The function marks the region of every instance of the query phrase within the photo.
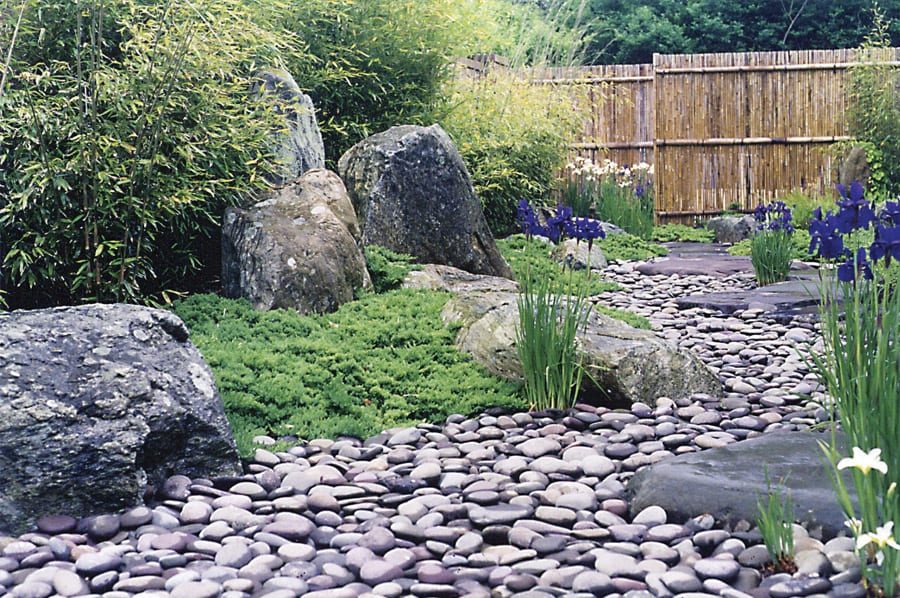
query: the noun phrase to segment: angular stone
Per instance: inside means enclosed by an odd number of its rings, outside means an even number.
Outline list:
[[[683,520],[709,513],[719,522],[754,521],[758,513],[757,498],[767,492],[765,463],[770,480],[786,480],[792,501],[795,520],[812,528],[822,525],[825,535],[832,536],[845,529],[844,522],[846,518],[835,497],[829,474],[823,466],[819,441],[830,441],[830,434],[812,432],[776,432],[713,449],[676,456],[637,472],[628,483],[629,508],[634,514],[651,505],[658,505],[665,509],[672,520]],[[853,496],[853,484],[848,474],[846,481],[848,489]]]
[[[640,330],[592,310],[586,322],[586,334],[579,341],[580,355],[584,366],[612,400],[645,401],[661,396],[683,398],[697,392],[720,393],[721,384],[714,373],[689,351],[682,350],[650,331]],[[443,322],[461,325],[455,344],[493,374],[506,379],[522,380],[522,371],[516,347],[516,328],[519,320],[516,294],[505,292],[470,293],[451,298],[442,310]]]
[[[357,290],[371,286],[363,255],[357,244],[358,224],[343,184],[334,173],[321,169],[315,169],[307,172],[293,182],[272,191],[269,196],[248,209],[230,208],[226,210],[222,232],[222,283],[225,296],[246,298],[258,309],[286,308],[305,314],[333,312],[342,304],[354,300]]]
[[[413,255],[421,263],[450,265],[473,273],[513,278],[513,273],[500,254],[485,220],[481,205],[462,159],[448,136],[438,124],[430,127],[399,126],[369,137],[353,147],[340,158],[338,167],[357,212],[363,231],[362,245],[378,245],[397,252]]]
[[[211,372],[193,343],[182,321],[168,311],[124,304],[96,304],[73,307],[0,313],[0,470],[8,482],[0,486],[0,532],[23,532],[48,513],[64,513],[71,516],[118,512],[143,503],[146,483],[161,486],[172,470],[199,477],[239,473],[240,469],[235,443]]]
[[[254,91],[257,97],[265,101],[284,118],[285,127],[279,128],[271,132],[268,140],[270,149],[274,155],[275,168],[267,177],[273,184],[283,184],[312,169],[325,167],[325,148],[315,115],[315,110],[311,98],[302,92],[289,72],[273,69],[258,73]]]

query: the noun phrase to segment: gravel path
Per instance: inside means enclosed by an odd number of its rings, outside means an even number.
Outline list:
[[[78,521],[63,515],[43,519],[37,532],[0,540],[0,595],[21,598],[87,595],[107,597],[250,597],[450,596],[540,598],[558,596],[757,596],[864,596],[850,538],[813,539],[797,528],[797,574],[761,575],[767,553],[750,521],[723,530],[708,516],[671,522],[663,508],[651,507],[630,518],[624,490],[635,470],[677,454],[720,446],[776,429],[804,429],[823,417],[820,388],[795,351],[816,339],[812,322],[779,323],[752,309],[727,316],[702,310],[678,311],[673,298],[692,293],[751,288],[752,276],[740,274],[729,278],[641,276],[626,264],[610,266],[604,273],[627,289],[599,297],[604,304],[631,309],[649,318],[659,333],[694,352],[719,373],[726,387],[725,398],[699,395],[678,402],[665,397],[621,411],[582,406],[570,413],[487,414],[470,419],[454,415],[443,424],[391,430],[367,440],[316,440],[280,453],[260,448],[243,478],[206,480],[174,476],[166,482],[153,506]]]

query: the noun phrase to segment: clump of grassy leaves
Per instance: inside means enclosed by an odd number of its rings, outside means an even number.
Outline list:
[[[809,260],[813,259],[809,252],[810,236],[807,230],[797,228],[791,236],[791,259],[800,260]],[[735,256],[750,256],[752,253],[752,243],[751,239],[745,239],[728,247],[728,254]]]
[[[449,294],[430,291],[402,289],[374,295],[346,304],[333,314],[302,316],[288,310],[257,311],[245,300],[231,300],[212,295],[195,295],[174,305],[175,312],[186,322],[194,341],[213,371],[242,455],[251,453],[253,435],[294,436],[303,439],[349,435],[363,438],[394,426],[413,425],[422,421],[440,421],[453,413],[476,414],[492,407],[521,410],[527,407],[517,385],[492,376],[452,345],[456,330],[446,328],[439,316]]]
[[[592,275],[586,270],[571,271],[563,269],[559,263],[553,256],[555,246],[541,239],[527,239],[524,235],[518,234],[497,241],[497,245],[502,255],[510,266],[521,285],[529,285],[533,288],[545,282],[549,283],[551,287],[560,289],[572,287],[581,289],[588,297],[610,291],[621,290],[620,285],[600,278],[596,273]],[[595,241],[601,247],[607,259],[631,259],[623,256],[631,254],[640,254],[645,260],[650,254],[641,249],[645,246],[659,247],[665,255],[665,248],[647,243],[636,237],[627,234],[609,235],[606,239]],[[648,319],[629,311],[595,304],[594,309],[606,315],[623,321],[636,328],[651,329]],[[612,242],[607,246],[610,237],[623,237],[623,242]]]
[[[713,242],[715,236],[714,232],[705,228],[698,228],[680,224],[667,224],[654,227],[651,236],[651,240],[658,243],[669,242]]]

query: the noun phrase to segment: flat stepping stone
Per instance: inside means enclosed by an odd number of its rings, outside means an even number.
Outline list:
[[[820,294],[816,274],[803,274],[791,280],[746,291],[722,292],[692,295],[676,298],[675,301],[680,310],[696,308],[717,310],[727,315],[739,311],[750,309],[760,309],[765,313],[789,314],[794,315],[804,313],[817,315]]]
[[[845,529],[846,517],[837,502],[818,442],[830,441],[829,434],[808,432],[775,432],[721,447],[677,456],[646,468],[635,474],[628,484],[629,508],[633,515],[652,505],[662,507],[672,521],[682,521],[708,513],[720,522],[732,524],[740,520],[754,521],[758,514],[757,499],[767,493],[765,474],[766,470],[774,488],[783,493],[785,485],[791,497],[795,520],[809,524],[810,529],[822,526],[825,536],[832,536]],[[852,480],[846,475],[848,489],[853,496]]]
[[[753,268],[749,257],[711,254],[705,254],[695,257],[672,257],[660,258],[639,265],[634,269],[644,275],[660,275],[669,276],[677,274],[682,276],[687,275],[729,276],[744,272],[752,272]]]

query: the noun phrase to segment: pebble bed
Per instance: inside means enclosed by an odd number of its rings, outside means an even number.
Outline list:
[[[452,416],[443,424],[391,430],[366,440],[317,440],[280,452],[259,448],[244,477],[209,480],[174,476],[165,483],[150,506],[83,519],[57,515],[41,519],[35,532],[0,540],[0,597],[33,598],[92,595],[113,598],[170,596],[180,598],[266,596],[270,598],[439,597],[671,596],[865,596],[851,538],[816,539],[796,525],[796,573],[763,574],[768,554],[751,521],[722,529],[708,514],[686,521],[670,521],[664,509],[650,506],[631,518],[624,489],[635,470],[678,454],[720,446],[777,429],[804,429],[822,419],[821,390],[796,350],[816,341],[815,326],[811,321],[778,322],[753,309],[728,315],[699,309],[679,310],[673,299],[690,294],[752,288],[752,276],[642,276],[629,263],[610,265],[603,274],[625,288],[596,298],[604,304],[629,309],[648,317],[657,332],[695,353],[718,372],[726,388],[721,398],[699,394],[679,401],[664,397],[623,410],[581,405],[571,412],[487,414],[472,418]]]

